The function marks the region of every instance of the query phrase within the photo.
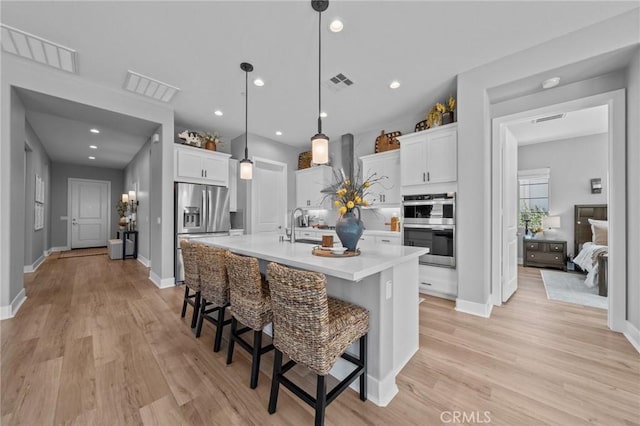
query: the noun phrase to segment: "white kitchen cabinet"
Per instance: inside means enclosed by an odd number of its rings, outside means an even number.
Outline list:
[[[452,124],[398,137],[401,144],[400,152],[401,174],[401,184],[403,188],[420,185],[428,185],[437,183],[452,182],[457,181],[457,123]]]
[[[400,180],[401,182],[400,169],[400,150],[394,150],[361,157],[363,179],[370,177],[374,172],[376,177],[386,176],[387,178],[380,181],[369,188],[370,194],[365,199],[370,203],[374,203],[374,206],[386,206],[399,205],[401,201]]]
[[[401,243],[401,239],[400,235],[396,235],[398,236],[375,236],[375,240],[376,244],[385,245],[402,245]]]
[[[229,190],[230,208],[230,212],[237,212],[237,196],[238,164],[238,160],[233,159],[229,159]]]
[[[457,284],[457,270],[452,268],[446,268],[420,264],[419,267],[419,288],[420,292],[447,299],[454,300],[456,299],[458,293]]]
[[[174,147],[174,181],[214,185],[228,187],[229,185],[229,154],[221,153],[188,146],[175,144]]]
[[[300,207],[304,209],[313,208],[319,209],[322,208],[326,209],[330,208],[331,196],[323,193],[321,191],[331,185],[333,176],[331,167],[327,166],[318,166],[296,171],[296,207]]]

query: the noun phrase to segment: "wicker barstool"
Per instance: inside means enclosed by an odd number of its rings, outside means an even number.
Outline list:
[[[369,327],[369,315],[366,309],[340,300],[328,297],[326,291],[326,278],[323,274],[292,269],[275,263],[270,263],[267,270],[270,286],[273,314],[273,328],[275,352],[269,408],[269,413],[273,414],[276,410],[280,383],[286,387],[308,404],[315,408],[315,425],[323,425],[326,406],[330,403],[359,376],[360,400],[367,400],[366,378],[367,374],[367,335]],[[298,363],[304,365],[317,375],[317,391],[315,399],[283,375]],[[328,393],[326,387],[326,376],[340,356],[356,366],[355,370]],[[359,339],[359,358],[345,352],[350,345]],[[282,366],[283,352],[291,360]]]
[[[196,328],[198,313],[200,309],[200,302],[201,298],[200,289],[201,285],[200,280],[196,248],[200,244],[192,243],[183,239],[180,243],[184,267],[184,279],[185,291],[181,317],[185,317],[188,304],[192,305],[194,309],[191,322],[191,328]]]
[[[217,353],[220,349],[223,329],[225,325],[230,324],[231,320],[225,320],[225,311],[229,304],[229,287],[226,266],[226,250],[219,248],[203,245],[198,245],[197,248],[198,267],[201,286],[200,291],[201,295],[200,310],[196,331],[196,337],[200,337],[204,319],[206,319],[216,326],[216,331],[214,342],[213,351]],[[213,316],[217,311],[217,318]]]
[[[233,359],[234,346],[236,342],[243,348],[252,354],[252,366],[250,386],[253,390],[257,387],[261,355],[273,349],[272,343],[262,348],[262,328],[272,320],[271,303],[268,284],[260,273],[258,260],[251,257],[246,257],[228,253],[226,257],[226,262],[230,291],[230,311],[232,315],[231,330],[227,358],[227,364],[231,363]],[[241,335],[251,330],[254,332],[253,346],[244,340]],[[238,331],[238,321],[246,326]]]

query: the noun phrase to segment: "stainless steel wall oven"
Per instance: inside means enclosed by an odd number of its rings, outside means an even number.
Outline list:
[[[429,253],[420,257],[420,263],[430,265],[455,268],[456,264],[455,200],[455,193],[443,193],[439,194],[412,195],[403,197],[403,223],[404,245],[429,248]]]

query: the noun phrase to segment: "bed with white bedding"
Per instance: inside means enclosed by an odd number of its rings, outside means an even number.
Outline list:
[[[608,233],[607,206],[601,204],[597,205],[575,205],[575,211],[574,234],[575,246],[577,254],[574,258],[572,262],[588,273],[584,282],[587,287],[592,288],[598,286],[600,295],[606,296],[606,290],[608,286],[606,282],[606,271],[600,271],[601,265],[606,269],[607,262],[602,262],[603,256],[608,256]]]

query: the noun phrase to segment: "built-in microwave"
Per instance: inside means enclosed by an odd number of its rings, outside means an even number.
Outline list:
[[[403,215],[405,224],[455,224],[455,193],[442,193],[438,194],[431,194],[403,196]]]

